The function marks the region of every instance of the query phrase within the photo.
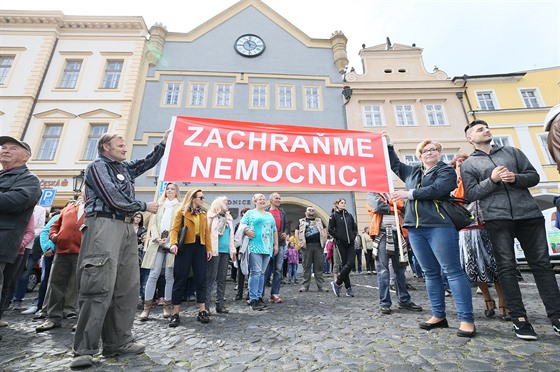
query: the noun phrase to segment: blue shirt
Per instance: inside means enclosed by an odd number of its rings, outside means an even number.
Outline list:
[[[255,231],[255,237],[250,238],[248,246],[250,253],[265,254],[272,256],[274,252],[274,232],[277,231],[275,219],[270,212],[261,213],[255,209],[251,209],[245,213],[239,224],[246,224]]]
[[[229,255],[230,243],[230,235],[231,233],[229,225],[230,224],[226,225],[226,226],[222,235],[218,237],[218,252],[221,253],[228,253]]]

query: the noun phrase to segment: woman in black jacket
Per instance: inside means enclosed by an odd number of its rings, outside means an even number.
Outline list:
[[[354,259],[355,255],[354,242],[358,232],[357,225],[353,217],[346,209],[346,199],[340,198],[335,201],[335,211],[331,214],[328,227],[328,233],[333,237],[340,254],[342,267],[336,280],[331,282],[331,286],[336,296],[339,297],[342,283],[345,285],[347,297],[354,297],[349,276],[354,266]]]

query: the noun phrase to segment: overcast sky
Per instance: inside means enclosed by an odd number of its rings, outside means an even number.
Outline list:
[[[342,30],[349,40],[347,48],[351,66],[360,72],[361,65],[358,53],[363,43],[367,47],[384,43],[389,36],[392,43],[413,44],[423,49],[425,67],[429,72],[436,65],[450,76],[490,74],[515,72],[549,67],[560,66],[560,0],[347,0],[263,0],[273,9],[312,38],[328,39],[334,30]],[[1,9],[28,10],[59,10],[68,15],[91,15],[142,16],[148,28],[157,22],[163,23],[170,32],[188,32],[238,1],[234,0],[205,0],[128,1],[100,0],[89,1],[63,0],[19,0],[2,2]]]

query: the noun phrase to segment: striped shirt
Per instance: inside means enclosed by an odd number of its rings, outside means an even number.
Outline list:
[[[86,216],[91,216],[98,212],[110,213],[122,216],[129,216],[138,211],[146,211],[146,203],[135,199],[134,183],[134,179],[154,167],[163,156],[165,149],[165,145],[161,141],[146,158],[124,162],[115,161],[103,155],[99,155],[97,159],[88,165],[86,169],[85,184],[85,193],[86,197],[85,208]]]

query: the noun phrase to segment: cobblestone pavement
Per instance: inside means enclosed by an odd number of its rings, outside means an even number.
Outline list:
[[[311,292],[298,293],[299,285],[283,285],[281,290],[282,304],[269,304],[267,310],[255,313],[242,301],[234,301],[234,283],[227,282],[227,304],[230,314],[218,314],[212,309],[211,323],[205,325],[195,321],[196,311],[193,303],[184,303],[180,327],[172,329],[162,317],[162,307],[154,308],[148,322],[135,321],[134,331],[138,341],[147,344],[145,354],[106,359],[99,354],[94,357],[93,371],[207,371],[309,371],[314,370],[343,371],[556,371],[560,370],[560,338],[553,333],[530,273],[525,271],[521,286],[530,319],[539,335],[539,341],[530,342],[517,339],[512,331],[510,323],[483,316],[484,301],[481,295],[473,294],[478,335],[473,339],[456,337],[458,322],[453,298],[447,297],[449,328],[425,331],[418,328],[418,323],[431,317],[424,283],[413,279],[409,282],[418,289],[410,291],[413,301],[425,308],[421,314],[397,309],[395,296],[392,315],[382,315],[379,310],[376,275],[351,275],[355,298],[337,297],[331,292],[318,293],[312,283]],[[17,311],[6,311],[4,318],[10,325],[0,329],[0,371],[21,371],[36,370],[53,371],[68,370],[72,357],[71,347],[73,335],[70,331],[76,320],[64,320],[61,328],[38,334],[34,329],[41,323],[21,314]],[[24,304],[29,306],[34,294],[28,294]]]

